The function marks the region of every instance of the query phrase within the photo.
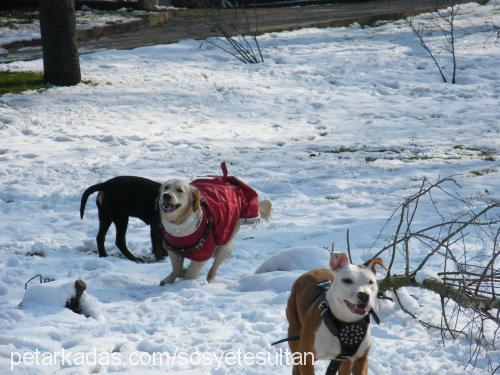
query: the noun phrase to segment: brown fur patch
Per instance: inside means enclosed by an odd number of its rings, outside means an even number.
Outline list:
[[[384,270],[386,270],[385,263],[384,265],[384,261],[382,258],[376,257],[377,258],[373,258],[367,261],[363,264],[358,267],[366,268],[370,268],[370,269],[375,275],[376,271],[376,267],[377,265],[381,266]]]
[[[201,201],[200,193],[198,189],[193,186],[191,186],[192,204],[192,211],[195,212],[199,210],[200,209]]]
[[[103,191],[99,191],[96,199],[97,203],[101,206],[103,206],[104,198],[104,193]]]

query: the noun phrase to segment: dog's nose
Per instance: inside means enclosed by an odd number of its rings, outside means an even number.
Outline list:
[[[369,299],[369,294],[368,294],[364,292],[358,292],[357,296],[359,300],[363,303],[368,303]]]
[[[170,201],[172,197],[170,193],[164,193],[163,196],[163,200],[166,202],[170,202]]]

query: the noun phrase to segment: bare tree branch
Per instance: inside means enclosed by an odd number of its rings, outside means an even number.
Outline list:
[[[448,82],[444,74],[443,69],[437,60],[435,53],[424,39],[424,32],[432,26],[440,31],[444,39],[445,43],[444,50],[450,52],[452,64],[451,83],[456,84],[457,61],[456,54],[456,19],[460,12],[460,5],[454,0],[449,0],[447,8],[443,9],[436,8],[433,14],[419,17],[424,21],[419,22],[417,27],[414,22],[415,17],[407,17],[407,23],[417,38],[421,46],[424,48],[431,58],[434,64],[437,68],[443,82],[446,83]]]
[[[492,354],[499,343],[500,321],[500,269],[499,265],[500,257],[499,241],[500,237],[499,214],[500,202],[491,202],[478,209],[477,204],[464,198],[455,188],[459,186],[453,177],[439,178],[434,184],[424,178],[415,193],[405,198],[383,228],[388,231],[392,222],[394,232],[389,243],[376,253],[373,257],[384,257],[389,262],[386,277],[379,281],[379,293],[394,292],[396,302],[403,311],[426,327],[440,330],[442,342],[464,336],[469,340],[470,354],[467,365],[475,366],[481,352],[485,354],[491,370],[498,368],[498,360]],[[409,310],[401,301],[398,290],[408,288],[426,289],[440,297],[441,323],[425,321]],[[420,211],[430,212],[420,207],[432,207],[439,222],[423,228],[416,228]],[[443,207],[449,205],[450,200],[460,204],[463,209],[455,217],[444,214]],[[442,197],[436,200],[436,193]],[[437,269],[437,273],[428,273]],[[383,236],[379,232],[378,239]]]
[[[218,36],[207,39],[208,43],[236,58],[241,62],[251,64],[256,64],[264,61],[262,50],[257,37],[258,29],[258,24],[257,13],[254,9],[253,24],[249,14],[253,10],[247,9],[236,8],[229,11],[214,6],[214,4],[208,0],[197,0],[198,5],[202,10],[202,17],[197,21],[206,23],[210,30]]]

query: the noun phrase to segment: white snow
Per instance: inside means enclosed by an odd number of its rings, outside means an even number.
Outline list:
[[[415,277],[415,281],[418,283],[422,283],[426,280],[431,280],[433,279],[440,280],[440,279],[437,273],[434,271],[426,269],[423,269],[416,273]]]
[[[25,311],[36,312],[40,310],[40,306],[44,306],[48,308],[41,311],[52,313],[65,307],[66,303],[75,295],[75,281],[62,280],[58,280],[50,282],[39,283],[38,278],[30,283],[22,299],[20,307]],[[101,313],[98,300],[84,291],[80,299],[80,306],[84,315],[99,319],[106,319]]]
[[[130,363],[131,355],[151,356],[155,353],[205,353],[210,356],[239,351],[278,354],[287,346],[273,347],[269,344],[287,335],[285,309],[291,283],[308,267],[320,267],[329,254],[320,247],[345,248],[346,232],[349,228],[353,262],[361,263],[391,239],[392,222],[378,235],[401,198],[419,189],[421,179],[457,174],[461,194],[478,207],[499,198],[499,171],[500,45],[491,25],[498,25],[500,10],[498,2],[482,6],[471,4],[462,7],[467,13],[458,20],[458,84],[442,84],[435,67],[403,21],[363,28],[309,29],[260,36],[266,62],[246,66],[220,51],[192,39],[175,44],[81,55],[83,77],[95,83],[68,87],[53,87],[41,92],[2,95],[0,105],[0,373],[10,371],[13,353],[69,351],[117,358],[117,362],[32,366],[16,363],[15,374],[87,373],[170,374],[291,374],[290,365],[213,363]],[[114,246],[114,229],[107,235],[108,258],[98,259],[96,252],[97,213],[91,197],[82,222],[78,211],[81,194],[87,186],[117,175],[138,175],[160,181],[176,175],[189,179],[220,173],[219,162],[227,160],[229,171],[269,196],[273,203],[273,222],[258,228],[242,227],[231,259],[221,266],[216,284],[206,284],[206,265],[198,279],[161,287],[158,282],[170,272],[170,262],[135,264],[123,258]],[[488,374],[488,360],[480,356],[475,368],[468,366],[469,344],[464,337],[443,345],[438,331],[425,329],[389,300],[381,300],[376,306],[383,323],[373,327],[370,374]],[[22,310],[17,306],[24,296],[24,283],[37,273],[63,283],[82,278],[87,284],[88,309],[98,311],[89,319],[65,309],[51,309],[38,304]],[[403,297],[420,316],[439,324],[440,301],[435,295],[412,288]],[[126,237],[133,253],[151,258],[148,227],[131,219]],[[429,204],[423,205],[415,224],[428,225],[441,220]],[[1,65],[0,69],[42,69],[42,60]],[[451,216],[461,209],[448,195],[436,193],[436,202],[446,205]],[[415,263],[424,256],[426,247],[415,244]],[[450,63],[445,52],[437,55],[449,75]],[[431,46],[438,46],[439,33],[429,34]],[[430,263],[425,271],[436,272],[439,264]],[[319,363],[317,373],[323,373],[327,363]]]
[[[54,282],[43,284],[31,284],[26,291],[22,301],[23,307],[30,307],[34,305],[41,305],[59,307],[64,307],[67,301],[74,296],[75,292],[74,286],[74,282],[66,282],[62,283]]]
[[[285,251],[280,252],[265,260],[255,272],[256,274],[275,271],[284,271],[301,270],[305,271],[317,268],[321,268],[328,267],[330,256],[329,251],[325,248],[309,246],[303,246],[299,247],[295,247]]]
[[[287,272],[275,271],[262,274],[255,274],[243,277],[239,280],[239,290],[243,292],[256,291],[262,291],[269,290],[277,292],[285,292],[290,290],[296,278],[302,274],[302,272]]]

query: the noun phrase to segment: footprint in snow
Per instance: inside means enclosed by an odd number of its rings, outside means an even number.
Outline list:
[[[72,142],[73,140],[72,138],[65,136],[58,136],[53,138],[53,140],[56,142]]]
[[[20,132],[24,135],[27,136],[35,136],[39,134],[29,129],[24,129]]]
[[[114,141],[115,141],[115,137],[111,135],[107,135],[105,136],[98,136],[92,137],[95,139],[100,142],[106,143],[110,143]]]
[[[143,141],[146,139],[141,137],[140,137],[136,135],[131,135],[133,136],[126,136],[125,138],[131,141]]]
[[[31,153],[27,153],[29,154],[23,154],[22,157],[28,159],[33,159],[38,157],[38,155]]]
[[[95,259],[93,259],[85,261],[83,265],[83,269],[87,271],[93,271],[99,269],[104,268],[108,269],[112,265],[110,263],[99,258]]]
[[[309,104],[315,109],[318,110],[324,108],[324,104],[322,104],[324,103],[314,102]]]

